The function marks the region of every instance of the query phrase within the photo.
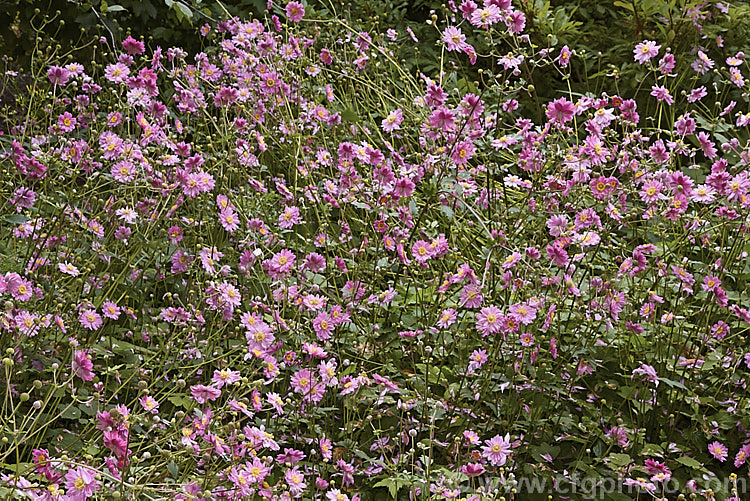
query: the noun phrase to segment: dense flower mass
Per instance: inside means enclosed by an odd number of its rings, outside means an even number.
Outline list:
[[[682,11],[680,27],[701,41],[689,51],[674,40],[642,40],[628,45],[626,70],[641,72],[635,93],[617,91],[618,68],[600,71],[604,84],[577,87],[595,61],[550,36],[542,50],[531,38],[546,19],[526,2],[465,0],[433,16],[439,60],[411,72],[414,34],[354,25],[308,3],[269,4],[266,20],[229,18],[202,27],[203,52],[150,46],[133,33],[89,64],[48,59],[34,90],[4,116],[0,147],[4,230],[0,235],[0,327],[6,395],[2,418],[13,427],[1,452],[0,493],[19,498],[81,501],[116,492],[125,499],[328,499],[334,501],[385,499],[513,499],[531,478],[560,493],[583,476],[598,488],[616,479],[621,490],[635,496],[688,495],[742,499],[737,475],[746,471],[750,444],[747,272],[750,160],[747,64],[743,51],[706,41],[702,22],[729,22],[722,3]],[[534,71],[555,76],[539,86]]]

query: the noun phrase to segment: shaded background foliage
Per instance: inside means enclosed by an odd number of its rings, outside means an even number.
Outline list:
[[[726,3],[733,9],[730,24],[704,18],[706,2],[702,0],[654,0],[593,2],[586,0],[524,0],[518,3],[526,18],[526,32],[537,49],[557,50],[567,44],[585,64],[574,66],[570,81],[566,82],[552,69],[537,68],[527,77],[536,87],[526,96],[530,101],[553,100],[568,83],[575,94],[606,92],[611,95],[636,95],[648,71],[633,61],[632,43],[645,39],[653,40],[677,54],[694,54],[699,46],[722,60],[740,50],[750,36],[750,9],[746,1]],[[204,39],[195,33],[206,22],[224,19],[229,16],[258,17],[281,12],[283,4],[269,6],[264,0],[235,0],[228,2],[204,0],[0,0],[0,44],[3,55],[9,57],[11,69],[22,70],[30,66],[30,55],[36,45],[54,47],[58,45],[63,52],[74,50],[70,58],[88,62],[100,37],[105,37],[109,45],[119,43],[131,32],[137,36],[147,34],[147,45],[167,47],[177,45],[192,53],[200,51]],[[318,13],[350,19],[373,30],[394,29],[404,38],[408,28],[418,40],[419,44],[405,44],[402,62],[411,71],[432,72],[441,52],[435,43],[441,35],[433,22],[452,15],[448,8],[453,3],[434,0],[350,0],[316,0],[306,3]],[[466,80],[479,80],[480,70],[494,70],[492,61],[479,59]],[[690,58],[678,58],[678,65],[687,66]],[[481,50],[483,41],[471,40]],[[711,82],[711,75],[705,75],[703,84]]]

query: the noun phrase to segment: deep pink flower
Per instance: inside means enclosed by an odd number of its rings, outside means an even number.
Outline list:
[[[57,85],[64,86],[68,81],[71,75],[69,71],[63,67],[57,66],[53,66],[48,69],[47,76],[52,84]]]
[[[547,117],[551,123],[563,124],[573,119],[575,112],[575,107],[573,103],[564,98],[560,98],[553,101],[549,105],[546,114]]]
[[[33,295],[33,284],[16,273],[12,273],[8,276],[7,283],[7,289],[15,300],[22,301],[29,301]]]
[[[103,442],[105,446],[112,451],[117,458],[126,458],[128,454],[128,433],[127,428],[123,429],[110,431],[104,431],[103,436]]]
[[[428,122],[430,126],[439,129],[444,132],[452,131],[454,127],[455,115],[453,111],[447,108],[441,107],[433,111],[430,116]]]
[[[334,329],[335,325],[330,317],[327,312],[321,310],[313,321],[313,327],[318,338],[322,341],[329,339]]]
[[[688,103],[693,103],[700,100],[707,95],[707,91],[704,85],[700,87],[695,89],[694,89],[688,94],[687,99]]]
[[[452,159],[456,165],[466,165],[473,155],[475,150],[473,143],[470,141],[461,141],[455,148],[451,155]]]
[[[526,20],[525,16],[522,11],[515,10],[509,14],[504,17],[504,21],[508,29],[509,33],[517,35],[521,34],[526,24]]]
[[[750,456],[750,444],[744,444],[737,453],[735,457],[734,464],[735,468],[740,468],[744,464],[745,464]]]
[[[714,144],[711,140],[709,135],[705,132],[701,131],[696,136],[705,155],[708,159],[712,159],[716,157],[717,151]]]
[[[546,246],[546,253],[548,258],[556,265],[560,267],[566,267],[569,262],[569,257],[567,251],[559,245],[554,244]]]
[[[203,385],[195,385],[190,387],[191,394],[197,403],[201,404],[205,404],[206,402],[216,400],[221,394],[221,390],[217,388]]]
[[[94,375],[92,371],[93,367],[93,363],[90,358],[87,352],[83,350],[75,350],[72,365],[73,374],[84,381],[89,381],[93,380]]]
[[[43,474],[50,482],[59,478],[60,474],[55,472],[53,469],[53,464],[50,460],[50,456],[47,449],[34,449],[32,452],[32,461],[35,465],[35,469],[39,474]]]
[[[468,463],[462,467],[461,472],[470,477],[476,477],[482,475],[485,471],[484,467],[479,463]]]
[[[480,9],[477,9],[473,11],[469,20],[472,25],[486,29],[491,25],[495,24],[500,21],[502,17],[500,8],[493,4],[489,4]]]
[[[298,207],[294,206],[287,206],[281,214],[280,214],[278,219],[279,223],[279,227],[283,229],[291,229],[294,225],[298,224],[303,221],[300,216],[300,212]]]
[[[666,88],[667,87],[652,85],[652,91],[649,95],[656,97],[658,101],[663,101],[670,105],[674,103],[674,99]]]
[[[66,112],[61,115],[58,118],[57,124],[59,128],[63,132],[69,132],[73,131],[76,127],[77,122],[76,118],[72,116],[69,112]]]
[[[269,262],[268,266],[269,270],[278,274],[285,274],[292,270],[294,266],[295,256],[292,252],[284,248],[283,250],[275,254]]]
[[[572,53],[566,44],[561,49],[560,53],[555,60],[560,66],[564,67],[568,67],[570,57]]]
[[[296,23],[300,22],[303,18],[305,13],[304,7],[301,3],[293,1],[287,4],[285,8],[286,14],[288,19]]]
[[[128,54],[133,55],[137,55],[143,53],[145,50],[145,46],[144,42],[135,40],[132,36],[128,36],[122,43],[123,48]]]
[[[483,299],[483,295],[481,293],[481,286],[471,284],[466,286],[462,289],[461,296],[461,302],[462,306],[469,308],[474,308],[479,307],[482,303]]]

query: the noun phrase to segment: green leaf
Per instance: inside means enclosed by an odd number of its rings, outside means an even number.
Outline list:
[[[124,11],[128,11],[123,6],[119,5],[111,5],[110,7],[109,5],[107,11],[110,12],[115,12]]]
[[[398,489],[396,485],[395,479],[391,478],[386,478],[377,483],[372,487],[387,487],[392,499],[396,498],[397,491]]]
[[[623,8],[632,12],[634,11],[633,6],[624,2],[617,0],[613,2],[614,6]]]
[[[66,409],[62,412],[61,417],[65,418],[66,419],[78,419],[81,415],[81,410],[76,407],[71,406]]]
[[[449,221],[453,221],[454,217],[454,212],[449,206],[445,205],[441,205],[440,208],[440,212],[444,214]]]
[[[5,217],[5,220],[12,224],[21,224],[27,222],[29,219],[25,216],[21,214],[15,214],[17,215],[13,215]]]
[[[659,377],[658,380],[666,384],[671,387],[675,387],[680,389],[687,390],[687,388],[681,383],[665,378]]]
[[[360,119],[356,112],[351,109],[352,108],[348,108],[341,112],[341,115],[342,119],[348,122],[359,122]]]
[[[187,6],[180,2],[176,2],[175,4],[177,7],[182,13],[189,21],[193,19],[193,13],[191,9]]]
[[[693,458],[689,457],[681,457],[676,459],[677,462],[681,464],[693,469],[699,469],[703,466],[700,462]]]
[[[191,402],[190,400],[182,396],[178,395],[173,395],[168,397],[168,401],[177,407],[190,408]]]
[[[612,453],[607,458],[609,463],[617,467],[623,467],[629,465],[631,462],[631,458],[629,455],[620,453]]]
[[[392,499],[397,499],[397,494],[400,488],[401,487],[409,485],[410,483],[407,479],[394,478],[388,478],[382,480],[372,487],[387,487]]]
[[[560,451],[560,447],[554,446],[547,444],[541,444],[543,445],[533,447],[532,457],[540,462],[547,462],[547,458],[542,457],[548,455],[554,459],[558,455]]]

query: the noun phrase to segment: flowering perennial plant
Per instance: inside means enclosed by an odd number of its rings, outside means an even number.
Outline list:
[[[534,98],[533,67],[548,66],[569,79],[582,60],[569,47],[540,49],[529,42],[525,10],[509,1],[466,2],[446,7],[439,43],[446,51],[435,72],[411,74],[398,58],[412,43],[413,34],[368,30],[340,19],[319,19],[313,6],[297,2],[274,6],[269,19],[226,19],[204,31],[207,48],[198,54],[148,45],[132,36],[90,65],[47,58],[20,113],[6,110],[9,128],[0,135],[2,226],[0,234],[0,332],[4,355],[0,494],[8,498],[86,500],[112,491],[127,499],[398,499],[516,499],[516,478],[535,476],[569,483],[579,475],[621,479],[631,492],[653,497],[679,492],[739,500],[737,475],[746,475],[750,441],[747,383],[750,372],[748,283],[750,159],[747,64],[738,50],[718,69],[708,47],[685,55],[651,39],[634,44],[634,60],[648,75],[637,95],[563,93],[543,104]],[[704,480],[728,480],[726,489],[709,493]],[[481,65],[495,66],[472,81],[463,75]],[[690,74],[683,80],[672,79],[675,64]]]

